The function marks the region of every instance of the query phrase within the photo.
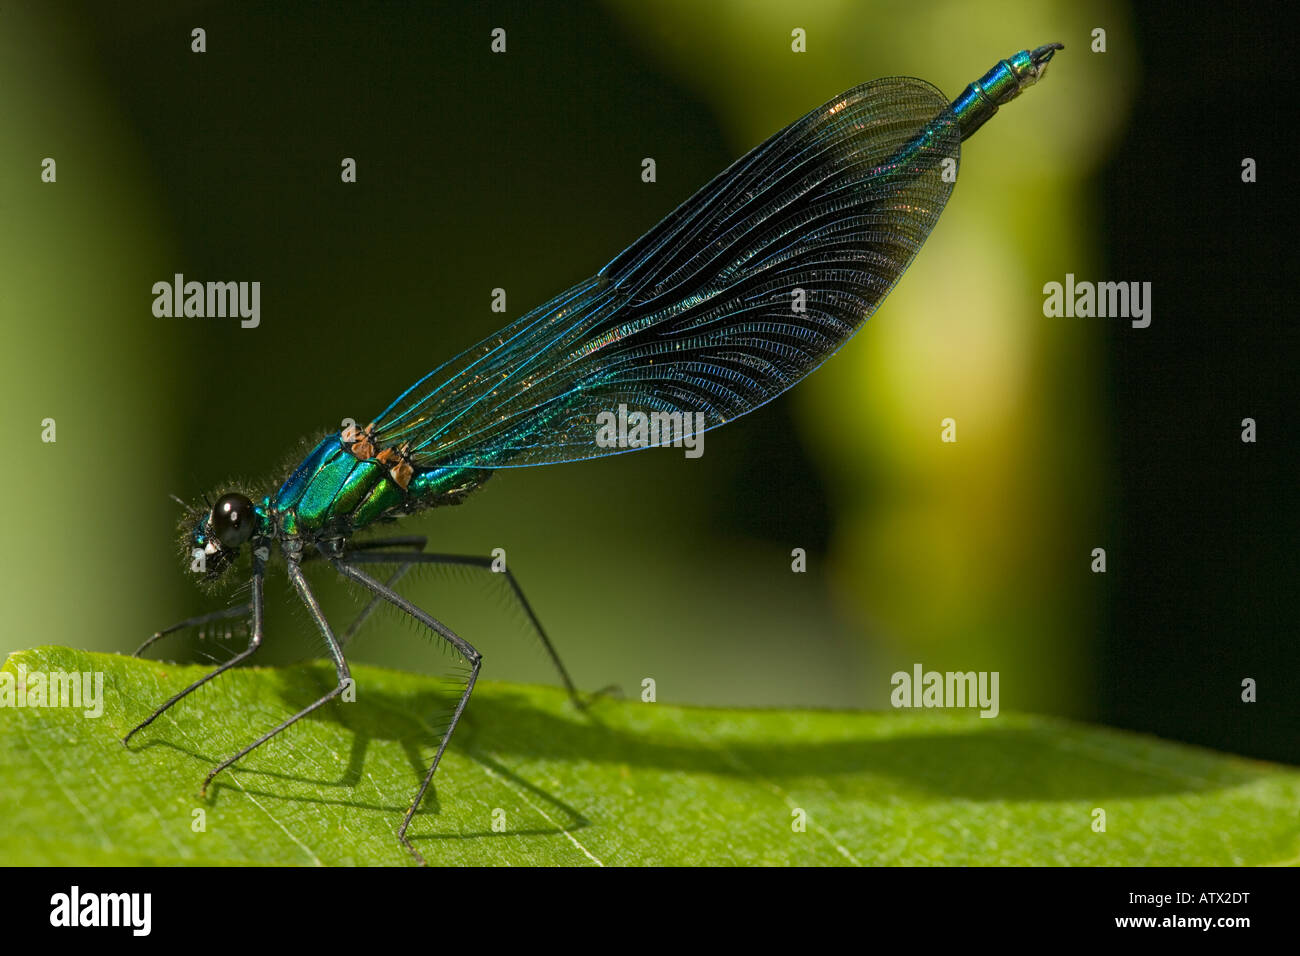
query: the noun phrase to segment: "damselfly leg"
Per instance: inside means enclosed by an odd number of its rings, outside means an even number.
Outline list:
[[[353,554],[391,547],[410,547],[417,553],[422,552],[427,543],[427,538],[423,536],[406,536],[371,540],[349,545],[349,554]],[[341,645],[346,646],[382,602],[382,598],[376,595],[371,598],[344,632],[340,639]],[[400,564],[385,582],[392,589],[414,565],[410,562]]]
[[[481,667],[482,657],[476,649],[440,622],[375,578],[339,558],[332,561],[339,573],[365,587],[375,595],[387,601],[419,622],[449,643],[470,665],[470,674],[447,728],[444,732],[433,760],[398,830],[398,838],[421,865],[425,865],[425,859],[406,837],[408,827],[426,792],[443,754],[457,726],[474,687]],[[354,554],[346,560],[354,560],[359,556]]]
[[[398,569],[388,583],[390,587],[415,564],[464,566],[502,575],[508,584],[512,595],[524,612],[532,629],[540,640],[562,681],[572,702],[581,710],[587,705],[579,694],[559,655],[510,568],[494,571],[492,558],[474,555],[438,554],[424,553],[420,550],[404,552],[372,552],[351,548],[342,560],[354,564],[398,564]],[[358,626],[374,608],[381,597],[375,596],[349,631]]]
[[[390,603],[446,642],[470,664],[470,673],[435,755],[398,830],[399,839],[422,865],[426,861],[405,834],[425,795],[477,681],[482,659],[478,651],[451,629],[393,590],[394,585],[417,564],[470,567],[489,573],[502,573],[515,600],[521,607],[555,667],[571,699],[579,708],[586,707],[537,615],[511,571],[494,572],[492,558],[480,556],[424,553],[425,536],[406,536],[351,543],[343,557],[331,559],[338,573],[368,589],[372,597],[339,639],[328,622],[302,572],[299,560],[287,561],[289,577],[319,629],[335,664],[338,680],[335,688],[223,761],[206,776],[202,788],[203,794],[218,774],[302,718],[341,695],[351,674],[342,648],[382,602]],[[162,704],[123,739],[124,743],[194,690],[247,659],[262,645],[264,630],[264,563],[256,559],[250,603],[199,615],[156,633],[137,650],[140,654],[162,636],[215,620],[252,615],[253,625],[249,647]],[[360,569],[357,564],[397,565],[393,573],[383,583]],[[388,552],[385,548],[409,549]]]
[[[251,612],[253,623],[247,647],[229,660],[173,696],[158,707],[150,716],[127,733],[122,742],[126,746],[136,733],[148,726],[180,700],[219,675],[251,657],[262,644],[264,632],[264,596],[263,587],[265,568],[263,561],[254,557],[254,571],[251,582],[252,598],[249,605],[226,609],[211,615],[203,615],[158,633],[137,651],[137,655],[164,634],[173,632],[188,624],[205,622],[209,619],[235,616],[240,612]]]
[[[252,603],[230,607],[192,617],[155,633],[145,641],[133,652],[132,656],[139,657],[158,640],[173,633],[191,628],[200,627],[214,621],[240,617],[249,617],[252,612]]]
[[[290,560],[286,562],[290,579],[325,640],[328,651],[335,664],[337,676],[337,685],[324,695],[222,762],[207,775],[200,792],[206,794],[207,787],[219,773],[270,739],[341,694],[345,690],[350,679],[350,669],[334,634],[305,578],[297,561]]]

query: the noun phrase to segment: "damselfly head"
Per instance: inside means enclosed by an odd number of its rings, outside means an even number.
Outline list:
[[[185,558],[190,568],[203,576],[204,584],[214,583],[237,559],[241,546],[252,538],[258,526],[260,517],[252,501],[243,493],[231,492],[220,496],[209,510],[195,510],[186,515],[181,527],[182,545],[186,553]]]
[[[256,528],[257,518],[252,501],[244,495],[236,492],[226,494],[219,498],[213,507],[208,523],[210,532],[225,549],[235,550],[251,538]]]

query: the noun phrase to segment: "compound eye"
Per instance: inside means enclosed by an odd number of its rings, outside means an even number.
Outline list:
[[[256,526],[256,517],[251,500],[242,494],[232,493],[222,496],[214,505],[211,517],[211,530],[223,547],[229,549],[237,548],[251,538]]]

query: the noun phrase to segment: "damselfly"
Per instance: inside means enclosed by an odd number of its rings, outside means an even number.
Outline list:
[[[481,655],[471,644],[392,588],[415,564],[457,564],[490,569],[491,558],[426,553],[422,536],[354,540],[358,533],[432,507],[460,502],[499,469],[572,461],[690,438],[753,410],[785,391],[837,351],[875,310],[911,263],[945,206],[956,176],[961,144],[1007,102],[1040,79],[1060,44],[1048,44],[1001,61],[951,103],[925,81],[898,76],[852,88],[788,126],[738,160],[598,272],[421,378],[361,430],[352,425],[324,437],[273,493],[259,499],[234,491],[187,515],[181,528],[186,547],[209,583],[229,574],[247,546],[251,578],[249,603],[187,620],[152,636],[136,654],[166,634],[227,617],[252,618],[247,649],[167,701],[124,738],[124,743],[190,692],[257,652],[264,638],[264,576],[274,551],[283,555],[290,581],[322,634],[337,671],[336,687],[213,768],[202,788],[234,762],[343,692],[351,677],[342,645],[379,602],[389,602],[451,647],[468,664],[468,675],[436,753],[397,831],[398,840],[422,863],[406,832],[470,698],[481,667]],[[313,559],[325,561],[372,595],[370,603],[340,638],[322,612],[300,567]],[[622,407],[659,415],[686,434],[654,433],[634,443],[601,441],[602,417]],[[573,683],[513,576],[505,572],[512,592],[540,637],[572,699],[581,704]],[[387,582],[366,573],[366,564],[396,565]]]

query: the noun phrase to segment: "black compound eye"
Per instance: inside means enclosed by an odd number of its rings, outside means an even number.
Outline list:
[[[242,494],[231,493],[222,496],[214,505],[211,517],[211,531],[224,548],[233,549],[248,541],[256,527],[256,516],[251,500]]]

